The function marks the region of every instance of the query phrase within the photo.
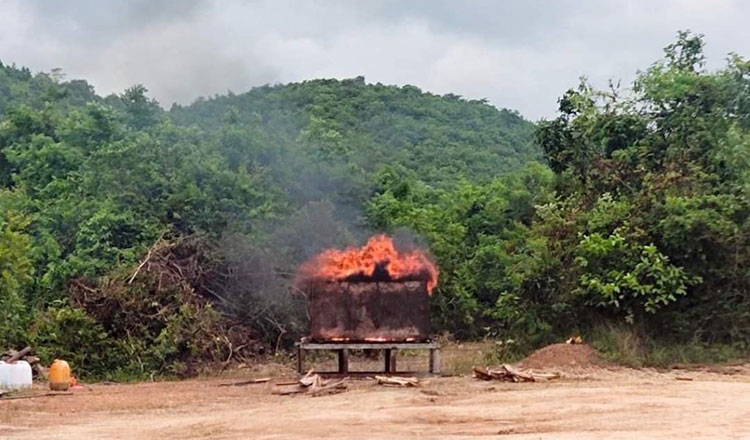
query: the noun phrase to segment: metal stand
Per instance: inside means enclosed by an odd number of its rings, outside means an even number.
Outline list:
[[[358,375],[369,375],[382,373],[391,374],[413,374],[413,372],[397,372],[396,354],[399,349],[408,350],[422,349],[429,350],[429,374],[440,374],[441,368],[440,348],[436,342],[405,342],[399,343],[377,342],[351,343],[339,342],[323,343],[303,342],[297,342],[297,369],[300,374],[305,373],[305,355],[308,350],[329,350],[336,351],[338,355],[338,370],[334,372],[318,372],[319,374]],[[384,372],[349,372],[349,350],[382,350],[384,354]]]

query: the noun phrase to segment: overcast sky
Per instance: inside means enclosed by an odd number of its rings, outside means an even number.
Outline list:
[[[554,115],[558,96],[584,74],[595,84],[604,86],[609,78],[630,81],[637,69],[643,69],[662,56],[661,48],[671,42],[680,28],[705,34],[710,64],[719,66],[729,51],[750,57],[750,0],[674,0],[440,1],[436,0],[330,1],[135,0],[131,1],[73,0],[60,1],[0,0],[0,60],[44,72],[59,67],[71,78],[86,78],[101,95],[120,91],[133,84],[142,82],[167,109],[172,102],[189,103],[198,97],[231,91],[238,93],[259,85],[326,77],[344,78],[363,75],[368,82],[416,86],[437,93],[455,93],[472,99],[486,98],[494,105],[518,110],[531,120]]]

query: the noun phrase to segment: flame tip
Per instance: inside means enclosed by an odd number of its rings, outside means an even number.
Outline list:
[[[327,249],[301,266],[299,275],[302,280],[319,279],[334,281],[357,280],[385,281],[415,279],[424,279],[427,283],[427,289],[430,294],[437,284],[438,270],[434,263],[421,250],[412,250],[404,252],[397,250],[391,238],[383,233],[372,236],[361,248],[349,246],[346,250]]]

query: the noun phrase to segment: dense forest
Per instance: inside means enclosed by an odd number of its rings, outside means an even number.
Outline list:
[[[84,80],[66,81],[61,72],[32,74],[28,69],[0,64],[0,348],[32,344],[44,361],[65,356],[82,375],[120,377],[193,374],[203,364],[223,363],[279,351],[305,332],[304,298],[295,292],[292,280],[298,265],[324,248],[360,243],[373,232],[386,231],[403,244],[417,243],[430,250],[440,269],[440,282],[432,299],[434,331],[464,339],[495,338],[502,356],[512,356],[579,331],[604,352],[625,361],[724,359],[745,354],[750,347],[750,88],[750,62],[733,54],[721,70],[706,70],[702,37],[683,32],[665,51],[665,57],[638,74],[631,87],[596,90],[585,82],[561,95],[557,117],[533,124],[514,112],[452,95],[434,95],[410,86],[367,84],[364,79],[318,80],[256,88],[246,93],[218,96],[164,111],[139,84],[118,95],[98,96]]]

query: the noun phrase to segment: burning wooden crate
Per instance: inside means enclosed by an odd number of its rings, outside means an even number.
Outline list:
[[[308,290],[310,325],[310,337],[315,342],[336,341],[367,342],[387,341],[398,342],[423,341],[428,339],[430,330],[429,311],[429,298],[426,281],[392,281],[390,282],[323,282],[311,283]]]
[[[348,374],[348,350],[383,350],[385,355],[385,372],[396,372],[394,349],[430,349],[430,372],[439,372],[439,351],[436,343],[429,341],[429,297],[437,282],[437,269],[425,254],[417,250],[399,253],[388,236],[381,235],[372,238],[361,249],[328,250],[303,265],[298,276],[298,287],[305,291],[309,300],[310,336],[298,344],[298,367],[301,373],[304,369],[304,351],[309,350],[336,350],[339,355],[339,373]]]

